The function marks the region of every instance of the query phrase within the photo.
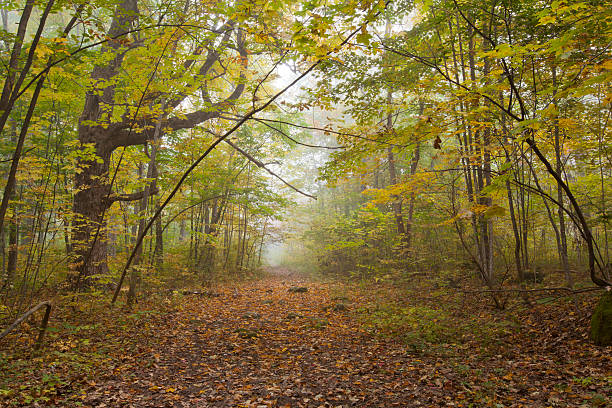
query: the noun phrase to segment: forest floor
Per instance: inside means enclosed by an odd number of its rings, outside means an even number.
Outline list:
[[[397,302],[407,295],[393,288],[376,289],[304,280],[279,267],[263,279],[217,288],[208,292],[170,295],[157,310],[142,302],[135,312],[89,310],[80,315],[80,323],[55,322],[42,355],[27,354],[33,332],[27,330],[0,348],[0,406],[185,407],[574,407],[610,406],[612,391],[612,350],[593,346],[586,338],[589,317],[572,309],[571,303],[538,303],[527,313],[512,313],[520,316],[510,319],[508,313],[495,312],[482,301],[463,297],[442,300],[454,305],[453,313],[436,308],[443,302],[430,296],[431,292],[419,294],[431,305],[400,309]],[[592,298],[580,299],[581,305],[592,308]]]

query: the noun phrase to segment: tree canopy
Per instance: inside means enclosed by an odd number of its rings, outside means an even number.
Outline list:
[[[133,312],[149,298],[179,291],[209,293],[218,285],[261,276],[276,262],[312,278],[421,291],[421,278],[434,291],[481,294],[495,311],[508,311],[514,302],[523,302],[531,312],[536,293],[562,292],[578,314],[591,316],[595,297],[581,306],[579,296],[598,294],[612,286],[609,242],[612,187],[611,76],[612,7],[604,0],[391,0],[292,1],[8,0],[0,5],[0,171],[3,181],[0,208],[0,322],[7,327],[30,310],[52,304],[73,311],[118,304]],[[592,338],[596,344],[609,345],[608,299],[605,291],[593,319]],[[434,320],[428,308],[417,306],[408,313],[393,309],[388,319]]]

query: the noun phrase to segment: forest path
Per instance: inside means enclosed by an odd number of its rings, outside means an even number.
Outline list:
[[[188,295],[183,298],[181,311],[161,317],[158,342],[151,346],[143,344],[138,357],[116,368],[87,392],[84,402],[86,406],[109,407],[123,406],[144,407],[335,407],[444,406],[453,385],[446,380],[438,380],[429,387],[422,382],[436,371],[435,364],[426,364],[410,355],[402,345],[375,338],[363,331],[355,320],[351,319],[349,309],[357,306],[336,287],[326,284],[302,280],[286,269],[275,268],[266,279],[239,285],[234,288],[226,287],[209,296]],[[298,287],[306,287],[307,291],[302,293],[293,291]],[[413,394],[419,394],[417,403]]]

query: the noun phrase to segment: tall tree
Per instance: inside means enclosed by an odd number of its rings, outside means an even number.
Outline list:
[[[200,89],[203,107],[186,113],[176,111],[194,95],[184,88],[170,92],[149,87],[164,58],[174,57],[180,41],[190,38],[186,30],[164,29],[158,37],[144,39],[137,34],[140,15],[137,0],[123,0],[116,7],[107,35],[110,40],[101,48],[98,62],[93,69],[91,76],[92,87],[87,93],[78,128],[78,139],[82,146],[92,146],[94,155],[81,159],[79,163],[80,171],[75,178],[73,241],[75,251],[74,264],[76,268],[75,287],[87,285],[91,276],[107,273],[108,268],[106,259],[107,249],[105,214],[114,201],[125,201],[142,199],[144,192],[123,195],[112,192],[113,175],[109,173],[112,153],[119,148],[141,145],[154,138],[155,128],[147,125],[154,116],[163,115],[162,128],[166,133],[191,128],[220,115],[235,103],[245,89],[245,71],[235,77],[235,87],[226,97],[213,102],[206,85],[215,76],[221,74],[216,69],[230,48],[230,42],[237,55],[236,63],[244,69],[248,59],[243,30],[236,21],[228,20],[209,28],[211,34],[195,45],[182,62],[173,60],[176,71],[171,73],[171,79],[184,79],[186,75],[192,76],[192,90]],[[132,109],[125,109],[117,121],[119,98],[127,97],[117,78],[130,52],[143,47],[151,41],[165,41],[160,55],[156,55],[152,58],[155,63],[144,89],[140,89],[127,101]],[[185,14],[177,13],[176,26],[189,26],[181,16],[204,11],[200,7],[185,3]],[[146,107],[160,107],[162,99],[167,102],[164,110],[156,115],[142,113]]]

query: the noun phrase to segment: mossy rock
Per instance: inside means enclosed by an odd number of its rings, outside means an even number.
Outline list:
[[[239,337],[248,339],[250,338],[254,338],[258,337],[259,333],[259,331],[255,329],[242,328],[238,328],[234,331],[237,332]]]
[[[329,305],[326,306],[322,309],[325,311],[342,312],[348,310],[348,308],[345,304],[341,303],[335,303],[337,304]]]
[[[591,322],[591,338],[595,344],[602,346],[612,346],[612,290],[607,290],[601,297],[594,311]]]
[[[323,330],[328,326],[329,322],[328,320],[319,318],[311,318],[311,320],[309,326],[314,329],[321,330]]]
[[[289,292],[294,293],[305,293],[309,290],[308,289],[307,287],[292,287],[288,289]]]

